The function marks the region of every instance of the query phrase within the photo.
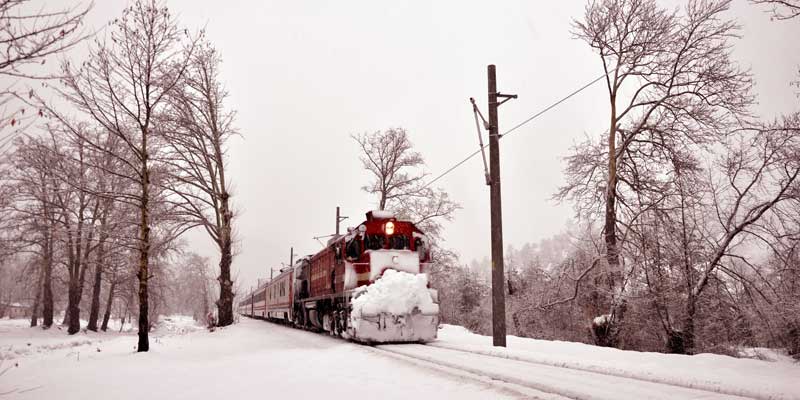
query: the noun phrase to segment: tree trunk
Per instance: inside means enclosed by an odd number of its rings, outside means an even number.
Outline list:
[[[79,282],[73,279],[69,282],[68,297],[67,314],[64,318],[68,320],[68,328],[67,332],[71,335],[80,331],[80,310],[79,306],[81,294],[78,286]]]
[[[142,149],[143,153],[142,168],[141,195],[140,209],[141,219],[140,223],[139,270],[138,276],[139,282],[138,295],[139,299],[138,336],[137,352],[145,352],[149,351],[149,320],[148,316],[149,310],[148,288],[149,270],[150,233],[149,220],[149,174],[147,158],[147,132],[143,128],[142,135]]]
[[[101,327],[101,330],[105,332],[108,327],[108,323],[110,319],[111,311],[113,303],[114,293],[116,282],[112,282],[109,288],[108,296],[106,304],[105,311]]]
[[[616,149],[616,114],[614,97],[611,98],[611,123],[608,141],[608,177],[605,197],[606,198],[604,232],[604,236],[606,247],[606,257],[609,271],[609,284],[613,293],[618,282],[617,277],[620,263],[616,237],[616,210],[615,206],[616,200],[617,174]]]
[[[209,300],[208,286],[204,281],[203,288],[202,311],[202,315],[199,316],[199,318],[195,318],[196,321],[206,321],[208,315],[210,311]]]
[[[233,324],[233,300],[234,294],[232,289],[232,285],[230,269],[232,263],[231,222],[232,216],[229,209],[227,192],[222,193],[221,200],[222,227],[220,241],[221,239],[221,252],[219,281],[220,289],[220,297],[217,304],[218,308],[218,326],[227,326]]]
[[[52,262],[53,258],[52,251],[52,235],[48,232],[48,238],[45,239],[44,260],[44,275],[42,293],[43,300],[42,311],[42,327],[46,329],[50,328],[53,324],[53,315],[54,309],[52,289]]]
[[[522,330],[521,323],[519,315],[519,311],[517,311],[512,313],[512,320],[515,331],[514,334],[518,336],[524,336]]]
[[[95,265],[95,273],[91,305],[90,310],[90,314],[87,329],[95,332],[98,330],[97,325],[97,321],[99,317],[100,299],[102,272],[101,260],[102,258],[102,251],[99,251],[98,256],[98,261]]]
[[[31,312],[31,317],[30,326],[35,328],[38,324],[38,315],[39,307],[41,299],[42,292],[42,288],[44,273],[44,268],[42,267],[39,271],[39,277],[35,286],[36,294],[32,305]]]
[[[683,338],[685,350],[685,354],[694,354],[695,350],[695,326],[696,304],[696,298],[690,293],[689,297],[687,300],[686,317],[683,326]]]
[[[69,306],[66,307],[68,308],[65,308],[64,316],[62,320],[60,325],[63,326],[64,326],[68,325],[69,321]],[[68,297],[69,299],[69,296]]]
[[[678,330],[671,329],[666,333],[668,334],[667,341],[666,345],[668,353],[677,354],[686,354],[686,347],[685,336],[683,332]]]
[[[85,275],[86,269],[85,264],[86,260],[81,260],[81,254],[79,250],[77,253],[75,271],[76,276],[73,274],[70,278],[68,293],[68,304],[65,319],[68,323],[68,334],[74,334],[80,331],[80,304],[82,297],[82,291],[85,280]]]
[[[106,218],[103,214],[100,225],[103,230],[100,235],[97,250],[97,254],[95,266],[95,275],[89,321],[88,322],[88,329],[97,332],[97,321],[99,317],[101,288],[103,267],[105,260],[105,248],[104,246],[107,236],[105,232],[106,226]]]
[[[607,275],[608,284],[611,294],[611,309],[607,317],[602,318],[602,324],[599,319],[592,322],[592,329],[596,345],[603,346],[615,346],[617,342],[616,336],[618,332],[617,326],[622,313],[617,311],[620,293],[617,293],[617,286],[621,281],[621,273],[616,234],[616,198],[617,176],[616,147],[616,127],[617,121],[615,101],[615,96],[611,94],[611,113],[608,143],[608,177],[605,198],[606,202],[605,206],[604,239],[606,247]]]

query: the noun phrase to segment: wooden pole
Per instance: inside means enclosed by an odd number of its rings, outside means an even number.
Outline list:
[[[492,321],[493,345],[506,347],[504,269],[502,226],[500,170],[498,113],[498,98],[495,65],[489,65],[487,69],[488,75],[488,109],[490,129],[489,145],[490,161],[490,197],[491,219],[491,247],[492,269]]]
[[[338,205],[336,208],[336,223],[335,236],[338,237],[340,230],[340,208]]]

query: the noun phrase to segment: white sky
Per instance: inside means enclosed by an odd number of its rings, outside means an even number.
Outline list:
[[[301,255],[316,252],[321,246],[311,237],[333,233],[335,206],[351,218],[343,224],[358,224],[376,200],[359,189],[369,178],[361,168],[356,145],[349,135],[400,126],[407,129],[417,151],[423,154],[434,177],[478,148],[469,96],[475,97],[486,113],[486,64],[497,64],[499,91],[520,95],[500,108],[500,129],[505,130],[603,73],[599,60],[583,42],[572,39],[570,21],[583,15],[584,1],[401,2],[395,1],[254,1],[170,0],[167,5],[179,15],[181,26],[195,30],[205,26],[210,39],[223,56],[222,77],[231,94],[228,106],[238,111],[238,126],[244,138],[230,141],[229,169],[234,189],[240,252],[233,263],[245,287],[268,275],[269,268],[288,262],[290,245]],[[570,205],[559,205],[549,200],[562,182],[562,159],[585,134],[596,136],[605,128],[608,108],[603,86],[598,84],[500,141],[505,245],[520,246],[562,231],[573,212]],[[798,101],[788,83],[796,78],[800,58],[800,20],[772,23],[763,9],[737,0],[730,14],[743,26],[743,39],[736,42],[735,57],[754,72],[760,101],[757,112],[772,117],[797,107]],[[444,246],[457,250],[463,263],[489,255],[489,195],[478,156],[436,183],[464,207],[446,227]],[[97,28],[121,14],[125,1],[97,1],[86,23]],[[213,258],[217,250],[200,231],[189,234],[192,249]]]

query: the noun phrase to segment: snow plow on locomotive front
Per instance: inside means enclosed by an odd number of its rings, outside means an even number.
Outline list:
[[[294,267],[294,308],[292,314],[294,324],[318,329],[362,343],[425,342],[436,339],[439,320],[438,293],[429,287],[426,273],[430,259],[430,251],[426,236],[411,222],[401,221],[384,211],[367,212],[367,220],[355,228],[349,229],[347,234],[332,238],[324,249],[316,254],[299,260]]]

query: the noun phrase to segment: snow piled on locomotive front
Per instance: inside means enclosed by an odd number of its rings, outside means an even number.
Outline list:
[[[369,285],[357,288],[351,304],[350,320],[348,324],[348,335],[355,340],[372,343],[416,341],[424,342],[434,340],[437,335],[439,306],[435,302],[437,295],[436,291],[427,287],[427,274],[414,274],[387,268],[380,279]]]
[[[434,301],[431,291],[427,286],[428,279],[426,274],[414,274],[388,269],[374,284],[360,287],[351,303],[352,307],[351,317],[359,319],[362,315],[373,316],[381,313],[400,314],[410,314],[416,309],[425,314],[438,314],[439,306]]]

